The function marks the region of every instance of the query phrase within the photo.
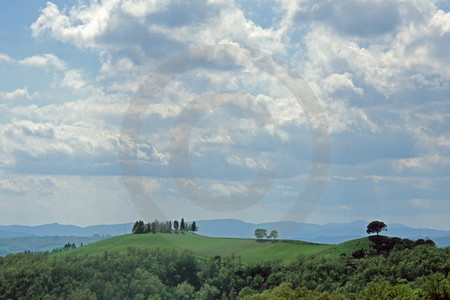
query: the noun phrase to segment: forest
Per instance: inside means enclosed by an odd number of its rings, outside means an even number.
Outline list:
[[[308,256],[299,256],[293,261],[287,264],[276,260],[253,263],[242,263],[238,256],[199,256],[187,251],[179,251],[172,249],[139,249],[130,247],[125,251],[105,251],[99,255],[71,255],[43,253],[20,253],[0,258],[0,299],[203,299],[367,299],[450,299],[450,248],[438,248],[430,244],[420,243],[412,247],[394,247],[385,252],[373,249],[360,258],[344,255],[337,259],[331,259],[320,255]]]

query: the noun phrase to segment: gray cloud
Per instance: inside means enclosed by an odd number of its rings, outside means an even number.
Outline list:
[[[356,0],[336,1],[325,0],[321,1],[303,2],[299,5],[299,10],[295,18],[300,22],[311,21],[319,21],[327,23],[331,27],[345,34],[354,35],[362,37],[369,37],[375,35],[382,34],[394,31],[401,21],[399,4],[394,1],[378,1]]]

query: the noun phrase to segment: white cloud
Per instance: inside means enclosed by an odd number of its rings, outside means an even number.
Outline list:
[[[448,14],[435,8],[431,9],[428,4],[424,13],[419,19],[413,19],[408,15],[404,15],[396,30],[387,31],[388,37],[380,39],[349,38],[336,34],[331,27],[318,24],[312,28],[305,38],[311,60],[311,67],[322,72],[319,76],[324,77],[331,76],[335,73],[351,73],[353,77],[364,82],[384,95],[388,96],[405,88],[414,88],[419,81],[433,80],[435,86],[436,76],[440,78],[441,86],[450,78],[447,68],[441,68],[442,64],[448,59],[448,51],[443,50],[450,47],[449,39],[444,38],[450,34],[448,22]],[[404,9],[411,10],[408,4]],[[351,13],[358,15],[357,11]],[[405,5],[399,2],[400,6]]]
[[[261,164],[257,162],[254,158],[250,157],[240,157],[236,155],[231,155],[233,156],[227,157],[227,161],[230,165],[241,166],[245,166],[248,168],[253,169],[260,168]]]
[[[40,177],[26,176],[8,176],[0,179],[0,194],[3,192],[22,194],[31,194],[35,193],[40,194],[47,195],[51,194],[54,187],[55,183],[51,178],[44,176]]]
[[[45,54],[28,57],[19,61],[19,64],[30,67],[49,69],[63,70],[67,67],[66,66],[65,62],[53,54],[49,53]]]
[[[117,137],[117,133],[115,133],[97,128],[94,131],[92,125],[85,122],[79,121],[73,125],[65,124],[60,126],[46,122],[47,123],[39,123],[21,120],[0,126],[0,131],[3,137],[1,148],[1,152],[9,159],[5,159],[10,169],[13,166],[23,168],[23,172],[34,172],[33,168],[38,167],[39,172],[50,173],[55,172],[64,165],[69,165],[76,166],[80,164],[85,164],[115,160],[114,155],[118,148]],[[67,167],[67,172],[70,174],[71,167]]]
[[[401,171],[404,168],[420,168],[422,165],[423,158],[409,158],[405,159],[400,159],[398,162],[398,166]]]
[[[0,63],[3,62],[11,62],[14,60],[7,55],[8,54],[1,53],[0,54]]]
[[[450,163],[450,156],[441,155],[437,153],[431,153],[424,156],[411,158],[403,159],[398,160],[396,166],[399,171],[406,171],[410,170],[415,171],[419,171],[423,174],[429,173],[433,173],[437,174],[440,170],[444,172],[446,171],[444,166],[448,166]]]
[[[92,6],[94,9],[92,15],[85,13],[80,13],[75,9],[70,12],[74,15],[73,21],[67,16],[63,14],[55,3],[48,2],[46,7],[42,11],[39,17],[31,26],[32,33],[36,37],[48,32],[50,33],[53,38],[63,41],[79,41],[85,41],[92,38],[100,31],[106,27],[105,20],[109,16],[107,9],[113,2],[109,1],[105,3],[105,9],[101,10],[99,4],[93,4]],[[71,28],[71,22],[75,21],[84,22]],[[91,19],[93,19],[91,24],[82,24]]]
[[[70,70],[65,73],[63,80],[61,82],[61,86],[76,89],[80,89],[86,86],[86,84],[83,78],[83,74],[78,70]]]
[[[335,208],[338,210],[352,210],[352,207],[348,205],[340,205]]]
[[[170,5],[171,1],[149,0],[151,1],[137,0],[132,1],[128,1],[120,3],[120,5],[124,12],[126,12],[135,17],[142,18],[147,16],[153,13],[166,10],[169,5]]]
[[[32,99],[32,95],[30,95],[27,88],[22,88],[24,89],[18,89],[11,92],[1,93],[0,95],[4,98],[8,100],[12,100],[21,99],[31,100]]]
[[[350,73],[346,72],[342,74],[332,74],[327,77],[324,81],[324,87],[327,92],[332,94],[334,93],[338,93],[341,91],[348,91],[352,93],[354,93],[360,96],[364,94],[364,93],[363,89],[356,87],[355,86],[353,81],[352,80],[352,76]]]
[[[57,5],[50,3],[43,9],[39,18],[31,26],[34,37],[43,36],[49,36],[57,40],[74,44],[82,48],[92,48],[101,55],[102,71],[100,77],[110,78],[120,76],[125,68],[128,75],[136,76],[140,72],[145,71],[180,51],[195,47],[220,43],[238,42],[274,52],[284,52],[282,40],[283,34],[271,28],[264,29],[246,19],[242,11],[228,2],[198,0],[189,2],[169,1],[162,2],[158,1],[145,2],[139,1],[107,1],[60,10]],[[234,28],[241,28],[237,32]]]

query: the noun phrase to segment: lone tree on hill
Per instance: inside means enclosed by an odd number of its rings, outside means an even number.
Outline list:
[[[276,239],[278,236],[278,231],[276,230],[272,230],[267,238],[271,238]]]
[[[256,229],[254,233],[256,238],[258,239],[262,239],[263,237],[267,237],[267,231],[268,230],[259,228],[257,229]]]
[[[378,236],[381,231],[387,231],[387,226],[384,222],[378,221],[373,221],[368,224],[366,232],[369,234],[374,233],[378,234],[376,235]]]

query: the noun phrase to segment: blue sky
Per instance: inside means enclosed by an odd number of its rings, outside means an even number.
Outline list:
[[[253,222],[288,220],[313,223],[346,222],[377,219],[420,227],[450,229],[450,51],[450,8],[445,1],[282,0],[276,1],[170,1],[109,0],[105,1],[0,1],[0,224],[33,224],[57,222],[80,225],[127,222],[139,219],[194,219],[235,218]]]

